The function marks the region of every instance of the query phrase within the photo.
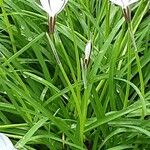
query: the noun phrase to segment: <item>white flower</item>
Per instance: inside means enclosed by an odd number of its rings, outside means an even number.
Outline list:
[[[40,0],[42,7],[42,9],[48,13],[49,17],[49,33],[54,33],[56,18],[55,18],[57,15],[59,13],[63,10],[65,6],[68,1],[69,0]]]
[[[55,16],[63,10],[68,0],[40,0],[42,6],[44,11],[46,11],[50,17],[54,17]]]
[[[122,7],[124,9],[125,9],[130,5],[138,1],[139,0],[110,0],[111,2]]]
[[[13,145],[11,141],[9,139],[5,134],[0,133],[0,149],[3,150],[16,150]]]

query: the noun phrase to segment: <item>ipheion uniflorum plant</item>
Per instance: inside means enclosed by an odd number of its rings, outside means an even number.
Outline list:
[[[123,12],[126,20],[128,22],[131,20],[129,8],[129,4],[130,5],[138,1],[139,0],[110,0],[111,2],[122,7]]]
[[[69,0],[40,0],[42,7],[43,10],[47,12],[49,19],[49,31],[50,35],[52,33],[54,33],[55,28],[56,16],[63,10],[65,6],[68,1]]]
[[[138,54],[138,48],[136,44],[133,30],[131,18],[130,16],[131,12],[129,10],[129,5],[130,5],[138,1],[139,0],[109,0],[112,2],[117,5],[121,6],[125,17],[125,19],[128,24],[129,38],[128,40],[132,39],[131,40],[134,48],[134,52],[136,60],[139,76],[141,88],[141,94],[143,98],[141,98],[142,108],[142,118],[144,118],[145,117],[147,113],[145,101],[144,96],[145,98],[144,83],[143,75],[141,67],[140,58]],[[128,70],[128,80],[130,80],[130,78],[131,70]],[[125,106],[126,108],[127,103],[128,97],[126,100]],[[130,59],[129,57],[129,63],[130,61],[131,57]],[[130,47],[128,50],[130,51]]]

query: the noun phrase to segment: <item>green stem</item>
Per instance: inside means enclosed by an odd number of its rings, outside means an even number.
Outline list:
[[[145,96],[144,87],[144,82],[141,66],[140,59],[138,53],[138,48],[137,48],[134,36],[131,22],[128,23],[129,31],[133,45],[135,50],[134,51],[137,65],[138,73],[139,73],[140,85],[141,93],[143,97],[145,97],[144,94]],[[146,114],[146,105],[145,101],[142,100],[142,116],[143,118]]]
[[[127,80],[130,81],[131,75],[131,61],[130,63],[131,59],[131,40],[129,30],[128,31],[128,42],[127,46],[128,52],[128,61],[127,59],[128,63],[127,76]],[[131,85],[127,84],[126,89],[126,93],[124,103],[124,107],[125,109],[128,105],[128,100],[130,88],[130,86]]]
[[[72,92],[72,96],[73,96],[76,107],[80,120],[82,119],[81,114],[82,116],[80,106],[80,102],[77,96],[76,95],[76,94],[71,83],[70,82],[68,77],[61,63],[55,47],[51,39],[47,33],[46,34],[47,38],[52,49],[54,55],[56,59],[58,66],[59,66],[62,73],[69,87],[71,92]]]
[[[75,34],[73,25],[71,17],[69,11],[68,13],[68,17],[70,24],[70,28],[72,33],[72,37],[74,42],[75,52],[76,63],[77,73],[77,78],[76,82],[79,83],[81,80],[81,74],[80,59],[79,52],[77,44],[76,35]],[[81,101],[81,94],[80,96],[81,87],[80,86],[76,86],[78,87],[76,88],[78,100]]]

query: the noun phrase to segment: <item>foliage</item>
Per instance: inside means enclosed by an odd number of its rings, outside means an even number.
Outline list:
[[[130,7],[132,11],[132,16],[131,24],[126,24],[121,8],[112,4],[107,0],[69,0],[63,12],[57,16],[56,28],[53,36],[49,36],[47,32],[48,28],[46,13],[37,5],[40,1],[32,0],[5,0],[0,3],[1,7],[0,22],[0,59],[1,63],[0,68],[0,132],[4,133],[11,138],[13,142],[18,149],[26,149],[30,150],[39,149],[44,150],[49,149],[53,150],[68,149],[87,149],[91,150],[106,149],[112,150],[131,149],[150,149],[150,124],[149,120],[150,110],[150,91],[149,83],[150,79],[150,33],[149,0],[142,0],[134,4]],[[91,38],[93,46],[92,50],[91,59],[86,69],[81,67],[81,59],[84,58],[84,51],[86,44]],[[83,73],[85,75],[86,87],[83,83]]]

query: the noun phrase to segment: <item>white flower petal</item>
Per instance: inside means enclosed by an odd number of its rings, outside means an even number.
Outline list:
[[[50,8],[52,12],[56,15],[57,14],[63,10],[67,2],[66,0],[49,0],[50,2]]]
[[[129,5],[130,5],[138,1],[139,0],[127,0],[129,1],[128,4]]]
[[[52,15],[51,10],[49,4],[49,0],[40,0],[42,6],[44,11],[45,11],[51,16]]]
[[[125,8],[130,5],[138,1],[139,0],[110,0],[111,2],[122,7],[123,8]]]
[[[0,149],[3,150],[16,150],[13,145],[11,141],[10,141],[8,137],[1,133],[0,134]]]
[[[111,2],[122,7],[123,5],[122,1],[120,0],[110,0]]]
[[[69,0],[40,0],[41,4],[43,8],[49,15],[49,16],[53,17],[63,10],[65,6],[68,1]]]

